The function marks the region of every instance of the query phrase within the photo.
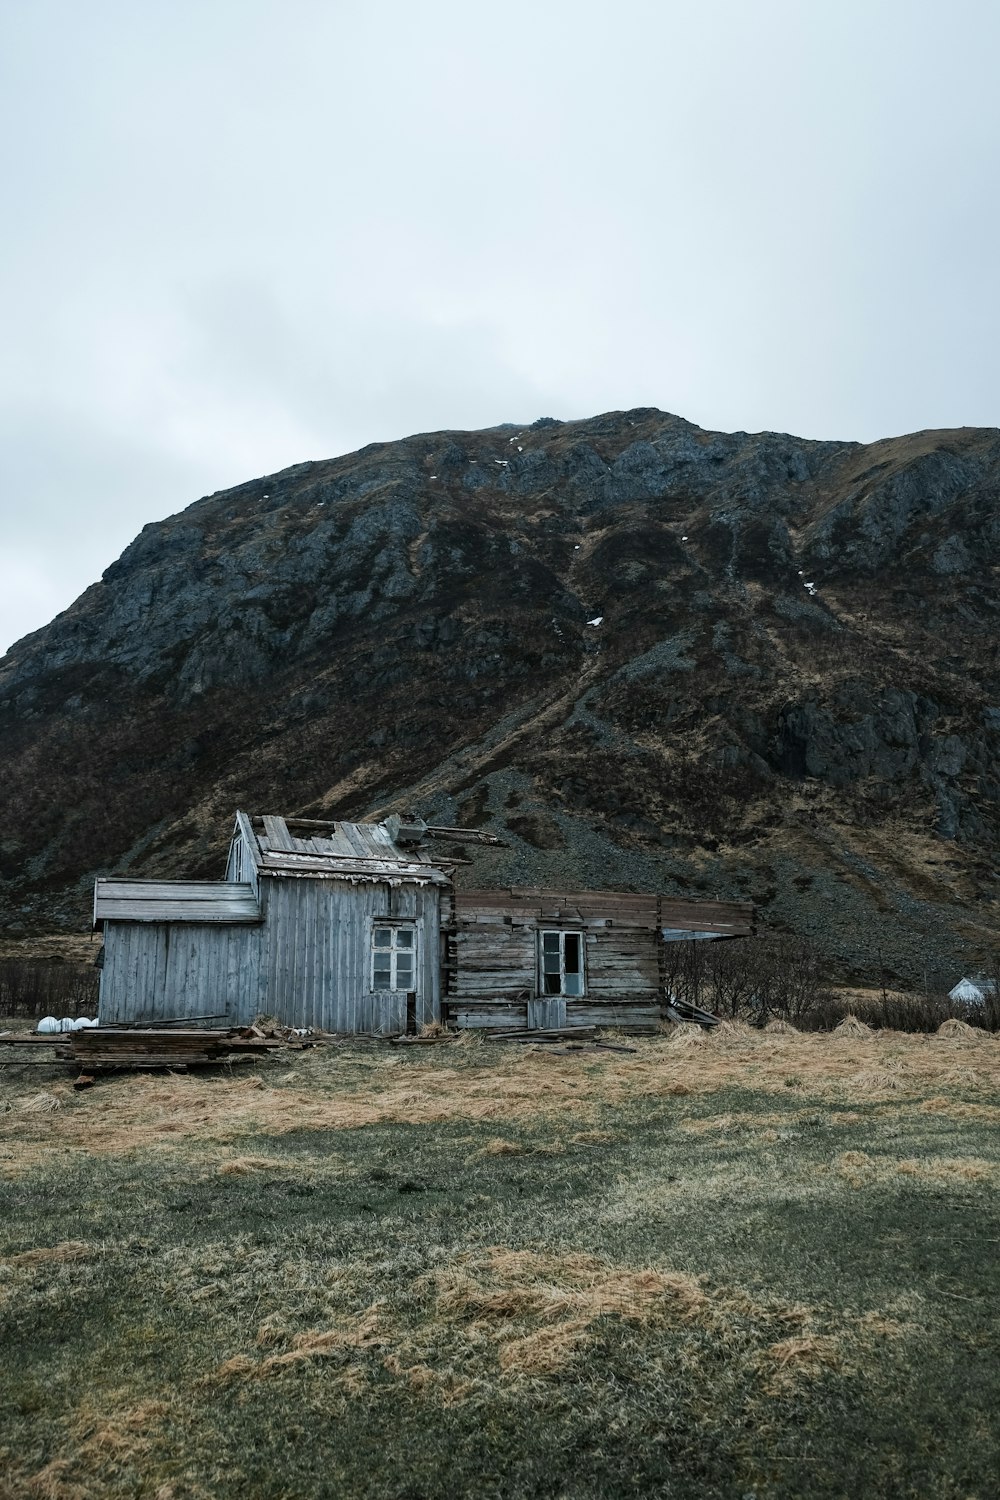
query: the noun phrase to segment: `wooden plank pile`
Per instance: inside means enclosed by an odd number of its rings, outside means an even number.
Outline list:
[[[38,1034],[34,1033],[0,1034],[0,1045],[25,1046],[32,1048],[49,1049],[56,1058],[68,1058],[72,1056],[70,1049],[72,1033]]]
[[[281,1039],[263,1036],[253,1028],[238,1028],[227,1031],[173,1027],[166,1029],[123,1029],[99,1027],[67,1034],[73,1058],[88,1070],[96,1068],[182,1068],[213,1063],[235,1056],[259,1056],[284,1045]]]
[[[178,1070],[240,1057],[259,1056],[289,1044],[281,1037],[266,1035],[256,1027],[221,1030],[182,1028],[175,1025],[163,1028],[99,1027],[48,1035],[28,1034],[0,1035],[0,1044],[49,1049],[53,1060],[77,1061],[84,1070],[162,1068]]]

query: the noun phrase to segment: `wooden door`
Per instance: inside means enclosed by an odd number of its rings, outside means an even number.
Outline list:
[[[529,1029],[551,1029],[564,1027],[567,1023],[566,1014],[566,1001],[564,996],[551,996],[527,1001],[527,1025]]]

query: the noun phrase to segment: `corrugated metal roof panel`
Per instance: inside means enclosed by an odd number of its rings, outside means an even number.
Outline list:
[[[95,882],[94,921],[111,920],[149,922],[256,922],[262,918],[251,884],[230,882],[157,881],[101,878]]]

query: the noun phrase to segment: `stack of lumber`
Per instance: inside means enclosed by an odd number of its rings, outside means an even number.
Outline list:
[[[50,1033],[46,1034],[26,1033],[0,1033],[0,1044],[7,1045],[25,1046],[49,1050],[55,1058],[68,1058],[72,1056],[71,1045],[73,1033]]]
[[[233,1055],[260,1055],[284,1045],[281,1041],[256,1034],[248,1027],[226,1031],[172,1027],[168,1029],[120,1029],[99,1027],[67,1034],[73,1057],[88,1069],[113,1067],[128,1068],[170,1067],[177,1068],[217,1062]]]

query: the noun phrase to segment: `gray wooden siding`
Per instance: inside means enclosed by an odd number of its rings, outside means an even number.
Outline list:
[[[565,997],[557,996],[540,998],[528,1002],[526,1024],[529,1029],[539,1029],[560,1028],[567,1025],[567,1003]]]
[[[661,991],[657,897],[629,894],[483,891],[454,893],[446,950],[446,1016],[458,1027],[532,1028],[571,1025],[654,1027],[660,1015]],[[542,997],[538,991],[538,934],[545,929],[581,932],[584,940],[585,994],[581,997]]]
[[[105,963],[102,971],[100,1013],[103,1023],[225,1013],[230,1024],[247,1024],[260,1012],[270,1013],[286,1024],[336,1031],[393,1031],[406,1026],[406,998],[389,991],[376,998],[371,989],[371,924],[378,919],[412,921],[416,931],[417,1026],[440,1018],[439,892],[437,887],[291,878],[262,878],[259,893],[264,922],[253,925],[108,920],[105,925]]]
[[[411,919],[417,929],[417,1026],[440,1018],[440,971],[438,937],[438,887],[420,886],[263,876],[260,895],[265,913],[264,987],[269,1011],[285,1023],[340,1032],[373,1030],[373,1008],[371,984],[371,923],[380,919]]]
[[[230,1025],[249,1023],[260,1008],[260,958],[262,930],[259,926],[190,923],[160,923],[108,921],[104,933],[104,966],[101,972],[99,1016],[102,1024],[224,1013]]]
[[[455,914],[459,920],[474,920],[477,916],[490,921],[549,922],[554,926],[562,920],[619,927],[668,928],[676,930],[709,930],[722,936],[749,936],[753,931],[753,907],[751,903],[700,900],[694,901],[663,895],[593,891],[569,892],[508,888],[502,889],[457,891],[454,898]]]
[[[249,883],[216,882],[128,880],[101,876],[95,883],[94,922],[109,920],[162,922],[179,921],[232,923],[260,921],[260,913],[253,889]]]
[[[519,1002],[538,997],[538,933],[546,927],[582,931],[584,938],[586,997],[596,999],[642,995],[657,999],[660,990],[657,933],[655,928],[591,926],[583,923],[550,919],[533,926],[510,926],[487,923],[480,914],[475,922],[456,925],[449,948],[449,1003],[493,998]]]
[[[243,812],[237,812],[233,841],[240,839],[243,845],[243,878],[251,884],[255,897],[260,898],[258,868],[260,856],[260,850],[249,819]],[[233,857],[233,848],[231,844],[230,861]]]
[[[534,997],[537,986],[537,930],[526,926],[512,927],[479,922],[457,927],[449,951],[449,961],[454,967],[453,981],[449,988],[449,996],[457,1001],[493,998],[519,1002]]]
[[[660,992],[657,932],[653,929],[612,927],[587,932],[585,940],[586,994],[592,1000],[647,996],[656,1000]]]

